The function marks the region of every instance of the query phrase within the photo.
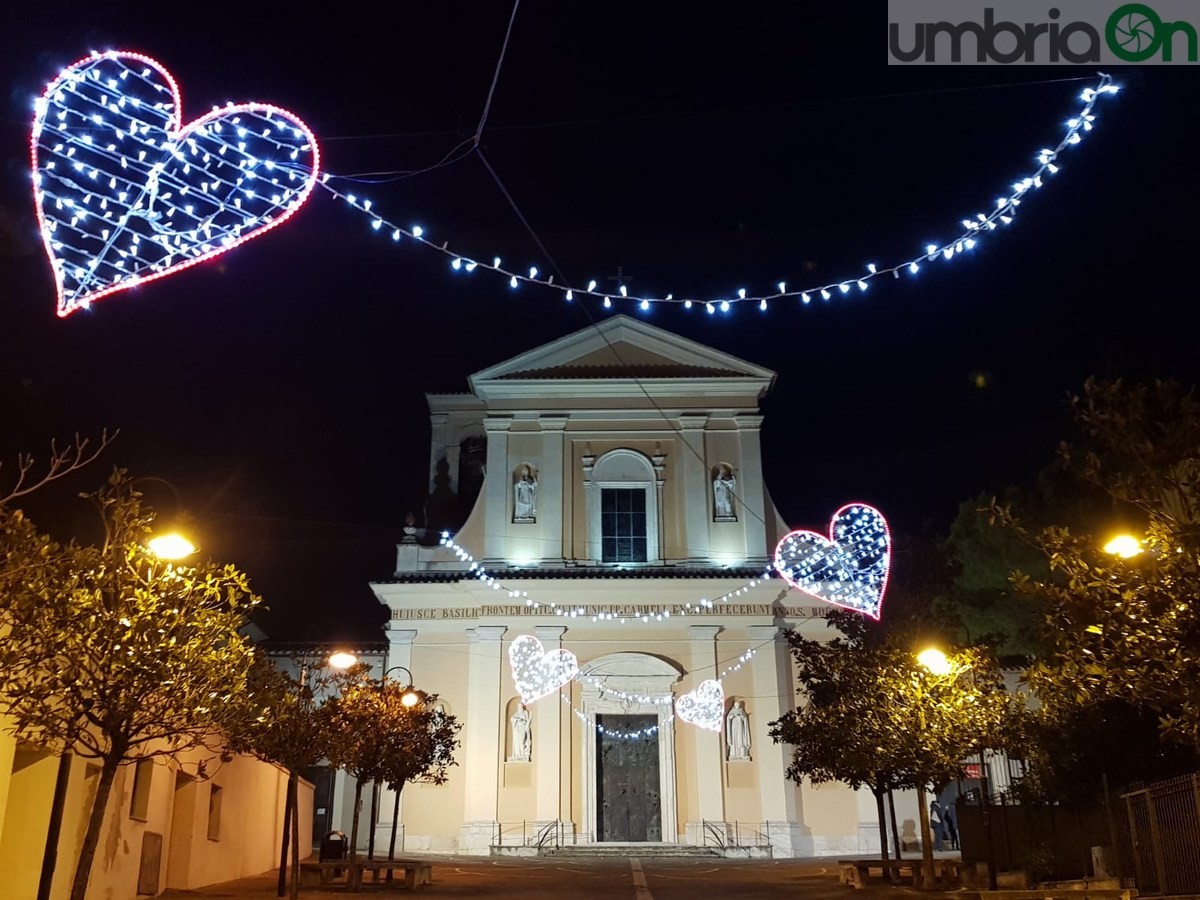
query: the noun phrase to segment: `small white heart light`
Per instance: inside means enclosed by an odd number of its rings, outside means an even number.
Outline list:
[[[677,698],[675,705],[676,714],[684,721],[706,730],[717,732],[721,730],[724,707],[724,692],[720,681],[710,679],[704,681],[692,691]]]
[[[525,705],[550,694],[569,683],[578,675],[579,669],[577,659],[574,654],[564,649],[545,651],[539,639],[531,635],[524,635],[517,638],[510,644],[508,653],[514,681],[518,692]]]

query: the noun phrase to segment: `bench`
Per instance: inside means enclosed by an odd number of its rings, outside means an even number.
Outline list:
[[[373,882],[378,883],[382,872],[403,871],[405,888],[416,889],[432,883],[432,864],[426,861],[406,859],[377,860],[356,859],[329,861],[304,861],[300,862],[301,876],[316,874],[320,885],[330,884],[336,878],[345,877],[349,890],[357,891],[362,889],[364,872],[373,872]]]
[[[894,882],[904,878],[915,884],[918,880],[923,861],[921,858],[890,860],[873,859],[839,860],[839,883],[862,889],[871,875],[871,870],[877,870],[881,878]],[[962,870],[971,866],[956,859],[933,859],[933,876],[935,880],[944,882],[961,883]]]

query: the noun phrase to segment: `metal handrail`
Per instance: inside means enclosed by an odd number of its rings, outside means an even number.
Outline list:
[[[702,819],[704,846],[709,846],[708,836],[712,836],[718,847],[723,848],[727,847],[726,838],[712,823]]]
[[[563,824],[561,820],[557,819],[548,823],[540,829],[535,842],[535,846],[540,850],[544,848],[548,840],[552,837],[554,838],[554,847],[557,848],[561,847],[561,839],[563,831]]]

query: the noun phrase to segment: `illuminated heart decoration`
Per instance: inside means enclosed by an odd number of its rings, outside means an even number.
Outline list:
[[[710,679],[704,681],[692,691],[677,698],[675,702],[676,714],[684,721],[710,731],[719,732],[722,724],[724,703],[724,691],[720,681]]]
[[[775,552],[775,566],[784,579],[798,589],[828,603],[879,619],[890,566],[890,535],[886,521],[878,510],[865,504],[853,503],[838,509],[831,521],[828,539],[814,532],[803,530],[792,531],[780,541]]]
[[[313,133],[299,118],[286,110],[260,103],[229,104],[181,126],[181,94],[171,74],[154,59],[135,53],[116,51],[91,56],[64,69],[36,103],[31,142],[34,189],[42,235],[55,277],[60,317],[98,299],[212,258],[286,221],[308,197],[318,176],[319,150]]]
[[[571,682],[578,675],[579,669],[576,655],[564,649],[546,651],[538,638],[530,635],[517,637],[510,645],[508,653],[514,681],[523,703],[527,705],[540,698],[555,692],[561,687]]]

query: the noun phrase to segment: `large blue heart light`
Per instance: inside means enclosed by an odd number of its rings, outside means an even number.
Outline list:
[[[775,565],[781,576],[796,588],[825,602],[879,619],[890,566],[890,535],[886,521],[879,511],[867,504],[853,503],[844,506],[835,513],[831,521],[828,539],[812,531],[800,530],[791,532],[780,541],[775,551]]]
[[[262,103],[229,104],[182,126],[180,92],[170,73],[154,59],[135,53],[114,50],[79,61],[61,72],[37,103],[31,139],[34,190],[43,237],[57,284],[59,316],[64,316],[102,297],[212,258],[284,222],[308,198],[318,174],[319,152],[315,137],[301,119],[286,110]]]

